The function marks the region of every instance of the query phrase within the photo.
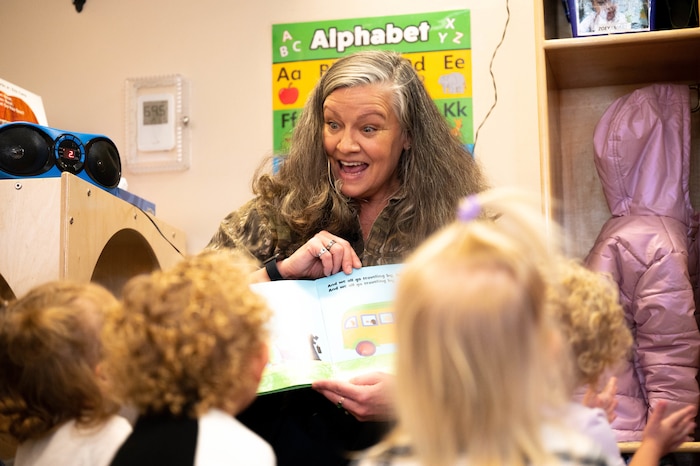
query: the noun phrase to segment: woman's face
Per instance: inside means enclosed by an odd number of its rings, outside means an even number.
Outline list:
[[[342,180],[342,193],[348,197],[370,201],[384,202],[398,189],[399,183],[397,166],[403,150],[409,147],[408,137],[403,132],[393,108],[391,91],[384,85],[364,85],[339,89],[331,93],[324,102],[324,125],[323,138],[325,151],[329,158],[334,178]]]

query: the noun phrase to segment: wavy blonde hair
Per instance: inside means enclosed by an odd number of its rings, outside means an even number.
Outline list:
[[[252,400],[258,381],[249,366],[265,345],[267,337],[266,324],[271,314],[264,300],[249,288],[249,274],[256,266],[236,250],[206,251],[185,259],[170,269],[132,278],[124,287],[120,307],[106,320],[104,338],[107,354],[107,370],[113,380],[115,392],[142,414],[169,413],[176,416],[184,415],[195,418],[213,407],[234,414]]]
[[[119,405],[110,397],[96,374],[96,369],[102,358],[102,345],[100,339],[100,330],[104,313],[117,304],[116,298],[105,288],[95,283],[78,283],[66,280],[49,282],[35,287],[24,296],[11,302],[0,311],[0,371],[2,378],[0,385],[0,432],[8,433],[20,442],[41,436],[68,420],[75,419],[78,424],[86,426],[96,425],[118,411]]]
[[[553,311],[559,322],[576,364],[574,365],[576,387],[588,384],[595,388],[604,372],[625,360],[631,350],[633,339],[625,320],[624,311],[620,303],[618,286],[610,277],[588,269],[576,259],[562,260],[558,267],[560,278],[560,287],[553,290],[551,302]]]
[[[471,200],[492,213],[486,218],[454,222],[431,237],[408,258],[399,278],[395,303],[397,332],[396,407],[399,421],[394,440],[402,436],[407,438],[421,464],[437,466],[454,465],[459,455],[467,455],[469,463],[488,466],[505,465],[543,464],[550,457],[540,436],[547,409],[563,405],[568,398],[563,372],[557,361],[557,328],[546,309],[546,298],[553,279],[546,273],[558,251],[549,244],[544,220],[539,210],[517,193],[494,189],[477,196]]]
[[[336,181],[332,180],[323,143],[324,114],[323,105],[327,97],[337,89],[359,86],[379,85],[388,87],[393,93],[393,107],[404,133],[410,137],[412,147],[401,155],[398,169],[401,186],[400,195],[404,196],[404,201],[394,221],[401,242],[409,252],[432,232],[452,220],[460,197],[486,189],[486,182],[480,165],[465,148],[463,142],[452,135],[450,126],[428,94],[420,78],[409,61],[396,52],[372,50],[354,53],[337,60],[320,79],[309,96],[293,133],[287,154],[277,177],[264,173],[265,166],[261,166],[253,182],[253,191],[279,210],[288,225],[299,234],[302,242],[323,228],[342,237],[354,230],[357,220],[358,201],[344,197]]]

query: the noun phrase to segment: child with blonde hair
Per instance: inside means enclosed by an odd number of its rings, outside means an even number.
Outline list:
[[[109,464],[114,453],[131,431],[130,422],[117,414],[119,406],[109,394],[107,385],[100,373],[100,364],[103,356],[100,331],[105,315],[118,302],[109,291],[96,283],[76,283],[68,281],[56,281],[40,285],[0,310],[0,428],[0,432],[16,440],[18,444],[13,466],[68,464],[82,466],[101,466]]]
[[[549,274],[559,253],[547,235],[547,226],[538,208],[521,193],[501,189],[486,191],[466,199],[460,208],[457,221],[433,235],[408,258],[398,280],[395,307],[397,335],[396,398],[397,429],[385,441],[369,451],[358,462],[362,465],[413,465],[452,466],[457,464],[486,466],[565,465],[607,465],[599,447],[587,437],[567,425],[561,418],[570,396],[562,367],[562,339],[557,326],[547,309],[548,291],[555,278]]]
[[[169,465],[244,464],[250,466],[271,466],[275,464],[274,452],[267,443],[233,417],[251,403],[255,397],[262,373],[268,359],[266,325],[271,313],[263,299],[250,289],[248,277],[254,265],[239,253],[228,251],[208,251],[197,256],[188,257],[170,269],[132,278],[123,289],[120,308],[106,322],[104,336],[107,353],[106,368],[114,382],[114,391],[139,413],[133,432],[116,454],[112,465]]]

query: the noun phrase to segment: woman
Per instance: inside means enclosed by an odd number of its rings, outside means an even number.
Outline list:
[[[353,267],[401,262],[425,237],[450,220],[460,196],[484,190],[485,181],[478,164],[459,141],[450,134],[450,127],[429,96],[410,62],[393,52],[365,51],[339,59],[323,76],[310,95],[294,132],[289,151],[277,175],[261,174],[253,183],[254,199],[226,217],[208,248],[244,248],[261,261],[277,256],[276,267],[284,279],[317,278],[343,270],[349,274]],[[268,274],[262,269],[258,278],[266,280]]]
[[[450,126],[434,104],[410,62],[396,53],[383,51],[363,51],[340,59],[323,75],[311,93],[295,129],[287,155],[277,175],[261,174],[253,182],[254,199],[226,217],[207,248],[233,248],[245,250],[266,266],[255,272],[255,280],[317,278],[363,266],[399,263],[427,236],[451,220],[461,196],[484,190],[486,183],[479,164],[450,132]],[[320,401],[317,393],[302,390],[284,395],[264,395],[241,418],[275,446],[279,464],[345,464],[344,451],[366,446],[378,439],[375,431],[365,438],[360,432],[377,425],[358,424],[356,420],[388,420],[392,409],[388,394],[391,378],[383,374],[371,374],[352,382],[324,381],[313,386],[332,403]],[[290,417],[297,420],[292,422],[294,434],[287,432]],[[270,406],[266,412],[255,411],[263,405]],[[291,412],[279,414],[280,404]]]

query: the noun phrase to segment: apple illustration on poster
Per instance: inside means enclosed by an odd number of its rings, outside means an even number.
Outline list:
[[[298,98],[299,94],[299,89],[291,86],[294,84],[290,82],[288,87],[280,89],[278,94],[281,102],[286,105],[292,104],[296,102]]]

